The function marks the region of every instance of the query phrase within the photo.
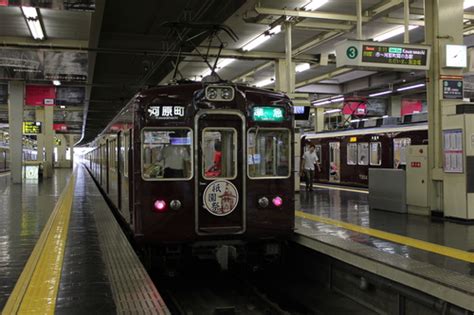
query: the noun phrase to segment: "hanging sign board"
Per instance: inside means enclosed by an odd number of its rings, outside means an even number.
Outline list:
[[[431,47],[423,45],[397,44],[373,42],[369,41],[346,40],[336,44],[337,67],[344,67],[346,66],[367,69],[392,69],[412,71],[415,70],[429,70],[430,54]]]
[[[25,105],[35,106],[54,105],[54,101],[56,96],[56,92],[54,86],[27,85],[26,90]]]
[[[25,121],[23,123],[23,134],[28,135],[32,135],[41,134],[42,130],[41,126],[41,122]]]
[[[461,80],[442,80],[443,95],[443,99],[463,99],[463,81]]]

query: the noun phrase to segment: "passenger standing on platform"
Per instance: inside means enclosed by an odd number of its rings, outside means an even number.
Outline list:
[[[303,163],[302,163],[305,176],[306,186],[306,190],[312,191],[313,189],[313,181],[315,168],[315,164],[317,167],[319,172],[321,171],[319,163],[319,160],[315,152],[315,147],[312,143],[309,147],[309,149],[303,155],[302,160],[303,158]]]

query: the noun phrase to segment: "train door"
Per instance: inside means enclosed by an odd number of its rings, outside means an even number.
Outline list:
[[[338,142],[330,142],[329,145],[329,181],[331,182],[335,182],[339,183],[340,181],[340,143]]]
[[[207,111],[197,115],[195,130],[195,181],[196,188],[195,201],[195,223],[196,233],[200,235],[231,234],[237,234],[245,232],[245,218],[246,214],[245,207],[246,202],[245,181],[244,136],[245,117],[238,113]]]

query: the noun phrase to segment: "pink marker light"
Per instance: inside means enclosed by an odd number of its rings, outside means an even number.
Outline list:
[[[283,201],[281,197],[278,196],[272,199],[272,204],[273,202],[274,206],[279,207],[283,204]]]
[[[163,200],[156,200],[154,204],[154,207],[156,211],[154,212],[164,212],[166,210],[166,206],[167,206],[165,201]]]

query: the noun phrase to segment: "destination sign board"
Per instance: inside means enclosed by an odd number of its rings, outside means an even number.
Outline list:
[[[30,134],[40,134],[41,132],[41,122],[40,122],[27,121],[23,122],[23,134],[27,135]]]
[[[369,41],[346,40],[336,44],[336,59],[337,67],[349,67],[367,69],[391,69],[412,71],[415,70],[428,70],[429,68],[431,47],[424,45],[417,45],[373,42]]]
[[[283,121],[284,117],[284,109],[280,107],[262,106],[254,106],[252,112],[252,117],[253,121],[277,122],[279,122]]]

